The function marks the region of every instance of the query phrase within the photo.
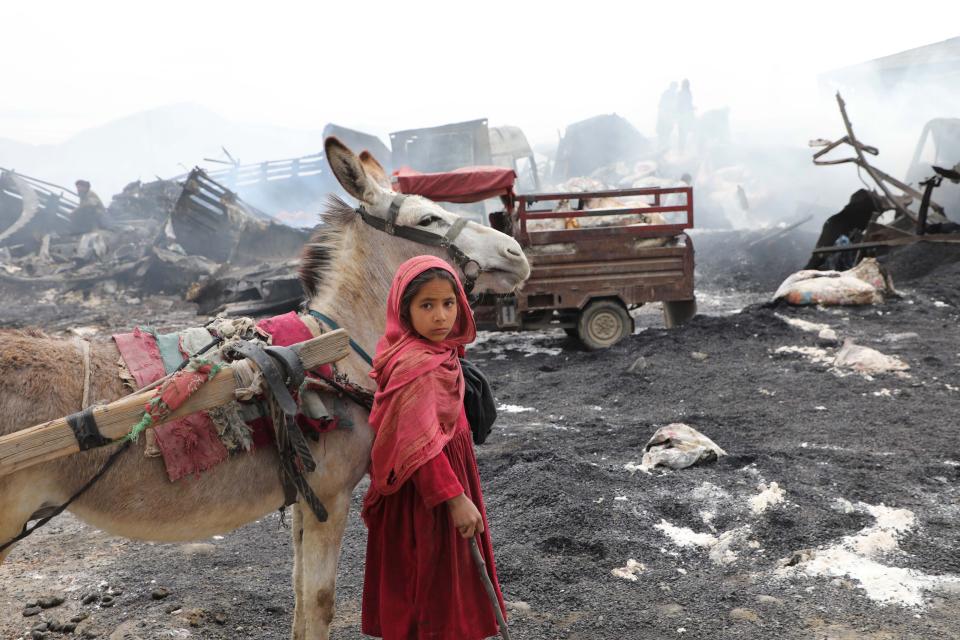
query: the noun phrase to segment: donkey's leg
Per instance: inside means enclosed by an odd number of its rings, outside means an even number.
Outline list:
[[[47,484],[29,469],[5,478],[0,491],[0,546],[19,535],[30,518],[46,504],[53,504],[59,500],[58,495],[50,492]],[[3,562],[16,545],[12,545],[0,552],[0,565]]]
[[[329,640],[329,627],[333,619],[335,603],[335,583],[343,533],[346,526],[350,500],[350,491],[321,497],[329,516],[326,522],[320,523],[306,505],[301,502],[295,506],[300,513],[302,526],[299,558],[300,586],[294,624],[294,640]],[[302,630],[303,635],[296,635]]]
[[[292,539],[294,552],[293,577],[295,604],[293,628],[293,639],[302,640],[305,636],[306,619],[304,613],[305,601],[303,595],[303,513],[297,504],[292,507]]]

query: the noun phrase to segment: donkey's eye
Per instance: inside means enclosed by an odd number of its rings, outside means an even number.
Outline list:
[[[422,227],[426,227],[438,222],[442,222],[440,217],[433,215],[428,215],[421,219],[417,224],[417,225]]]

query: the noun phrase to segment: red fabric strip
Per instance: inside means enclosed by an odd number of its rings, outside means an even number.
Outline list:
[[[164,376],[165,372],[158,346],[153,335],[143,331],[138,326],[132,333],[114,334],[113,338],[128,369],[137,383],[138,387],[145,386]]]
[[[291,311],[289,313],[262,320],[257,323],[256,327],[271,336],[273,345],[280,346],[287,346],[309,340],[314,337],[307,326],[302,322],[296,312]]]

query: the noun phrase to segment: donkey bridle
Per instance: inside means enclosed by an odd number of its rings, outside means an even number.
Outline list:
[[[393,199],[390,205],[386,219],[379,218],[370,214],[361,204],[356,210],[364,223],[387,234],[406,239],[423,245],[440,247],[446,250],[455,263],[462,271],[464,278],[463,285],[467,294],[471,293],[482,270],[478,262],[470,257],[456,245],[455,240],[468,223],[468,219],[459,217],[445,234],[441,234],[408,226],[397,226],[396,221],[400,208],[408,195],[398,194]]]

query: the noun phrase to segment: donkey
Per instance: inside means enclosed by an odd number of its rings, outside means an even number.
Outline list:
[[[522,285],[531,269],[515,239],[473,222],[467,222],[425,198],[394,194],[383,168],[367,151],[358,156],[333,137],[326,139],[325,152],[332,171],[346,191],[361,203],[357,210],[332,197],[324,216],[326,221],[303,250],[300,273],[310,308],[345,328],[361,349],[370,355],[384,329],[387,293],[396,267],[412,256],[428,252],[460,264],[480,292],[508,293]],[[284,503],[276,452],[270,448],[234,456],[189,482],[169,483],[160,460],[144,456],[143,441],[125,451],[98,482],[71,505],[70,510],[83,520],[113,535],[165,542],[195,540],[231,530],[264,516]],[[354,425],[327,432],[310,448],[319,466],[307,480],[328,511],[328,521],[320,523],[302,500],[294,505],[292,522],[295,604],[292,633],[294,640],[327,639],[334,612],[336,572],[351,494],[367,470],[374,433],[364,408],[351,405],[345,417]],[[75,342],[48,337],[37,331],[0,331],[0,435],[80,410],[84,370]],[[116,447],[112,445],[31,467],[0,479],[0,544],[15,537],[27,522],[69,498],[98,471]],[[107,402],[126,393],[117,374],[118,351],[112,342],[97,342],[90,347],[91,397]],[[366,361],[356,352],[337,364],[352,382],[371,388]],[[452,247],[422,244],[400,237],[414,228],[428,239],[459,230]],[[0,553],[1,563],[12,547]],[[386,226],[394,236],[376,228]]]

